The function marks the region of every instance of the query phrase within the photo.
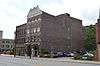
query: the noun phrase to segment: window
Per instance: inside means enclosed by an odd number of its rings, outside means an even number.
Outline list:
[[[37,32],[40,32],[40,28],[37,28]]]
[[[70,36],[66,37],[69,39],[70,39]]]
[[[6,43],[10,43],[10,41],[6,41]]]
[[[36,39],[34,39],[34,42],[36,42]]]
[[[2,45],[2,48],[4,48],[4,45]]]
[[[34,29],[34,33],[40,32],[40,28],[34,28],[33,31]]]
[[[34,23],[36,21],[31,21]]]
[[[5,43],[5,41],[2,41],[2,43]]]
[[[37,19],[34,20],[37,21]]]
[[[34,28],[34,33],[36,33],[36,28]]]
[[[29,34],[29,30],[27,28],[27,34]]]
[[[38,37],[38,41],[41,41],[40,37],[39,39]]]
[[[6,45],[7,48],[9,48],[9,45]]]
[[[36,37],[37,36],[34,36],[34,40]]]
[[[42,18],[38,18],[39,22],[41,19]]]
[[[11,47],[12,48],[13,48],[12,44]]]
[[[68,28],[68,32],[70,30],[69,26]]]

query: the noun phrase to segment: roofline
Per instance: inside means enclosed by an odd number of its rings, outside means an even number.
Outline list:
[[[15,40],[13,39],[1,39],[4,40]]]
[[[18,27],[28,24],[26,23],[22,24],[15,27]]]

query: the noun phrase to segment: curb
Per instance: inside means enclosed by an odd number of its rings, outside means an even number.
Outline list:
[[[39,58],[35,57],[37,58],[33,57],[32,60],[42,60],[54,61],[65,62],[78,63],[87,64],[91,64],[100,65],[100,62],[98,61],[92,61],[80,60],[74,60],[66,58],[67,59],[61,59],[61,57],[59,61],[59,58]],[[30,58],[26,57],[28,58],[21,56],[23,57],[17,56],[15,58],[28,59]],[[35,58],[36,59],[34,59],[34,58]]]

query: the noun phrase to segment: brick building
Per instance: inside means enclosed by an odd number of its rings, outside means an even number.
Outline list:
[[[27,28],[26,24],[21,25],[16,27],[15,37],[15,41],[16,53],[17,55],[21,54],[22,55],[26,53],[24,53],[25,51],[25,44],[26,32],[26,28]]]
[[[53,52],[53,53],[61,51],[61,52],[70,51],[75,51],[79,50],[78,51],[83,49],[82,31],[82,20],[80,20],[70,16],[71,15],[67,13],[56,16],[49,14],[39,9],[39,7],[38,6],[31,9],[30,10],[27,16],[27,23],[16,27],[15,37],[15,41],[16,49],[17,50],[16,53],[22,53],[22,55],[25,50],[27,53],[28,49],[27,51],[26,49],[29,44],[31,45],[31,49],[35,51],[37,52],[35,53],[41,52],[41,49],[45,49],[49,51],[49,52]],[[38,48],[37,50],[33,48]]]
[[[96,39],[97,51],[96,49],[97,53],[96,56],[96,60],[99,60],[100,62],[100,14],[99,17],[97,24],[96,22]]]

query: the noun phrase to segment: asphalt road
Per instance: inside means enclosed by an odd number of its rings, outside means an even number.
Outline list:
[[[31,60],[33,59],[28,59],[16,58],[9,56],[0,56],[0,66],[100,66],[99,64],[90,64],[82,63],[68,62],[58,61],[45,59],[35,59]]]

